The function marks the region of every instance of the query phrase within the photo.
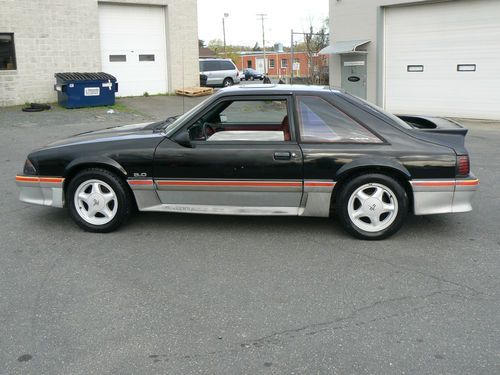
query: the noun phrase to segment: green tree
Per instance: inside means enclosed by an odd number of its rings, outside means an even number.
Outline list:
[[[212,39],[214,40],[210,40],[208,44],[208,48],[215,52],[215,54],[217,54],[223,52],[223,41],[220,39]]]

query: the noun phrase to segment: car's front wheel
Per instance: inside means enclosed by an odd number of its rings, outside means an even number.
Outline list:
[[[223,87],[228,87],[233,85],[233,80],[231,78],[228,78],[224,79],[223,83]]]
[[[383,174],[367,174],[358,176],[344,184],[338,194],[336,201],[338,218],[345,228],[355,236],[362,239],[375,240],[387,238],[400,229],[407,214],[408,208],[408,197],[403,186],[393,178]]]
[[[104,233],[113,231],[125,222],[129,217],[133,207],[129,190],[124,181],[118,176],[108,170],[97,168],[89,168],[78,173],[70,182],[66,190],[66,201],[69,208],[72,219],[82,228],[87,231]]]

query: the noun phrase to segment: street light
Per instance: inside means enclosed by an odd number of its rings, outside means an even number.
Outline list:
[[[224,57],[227,58],[226,48],[226,44],[225,27],[225,18],[229,17],[229,13],[224,13],[224,15],[222,19],[223,31],[223,43],[224,43],[223,47],[224,53]]]

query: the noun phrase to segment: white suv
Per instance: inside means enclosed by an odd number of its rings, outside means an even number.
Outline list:
[[[239,72],[237,68],[233,62],[229,59],[218,59],[211,58],[207,59],[200,59],[199,63],[200,75],[206,75],[207,79],[206,86],[220,86],[227,87],[240,82]]]

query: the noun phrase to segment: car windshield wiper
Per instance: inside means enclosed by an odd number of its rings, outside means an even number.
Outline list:
[[[162,122],[157,124],[154,128],[155,133],[156,132],[163,131],[180,117],[180,115],[174,115],[176,116],[171,116],[166,119]]]

